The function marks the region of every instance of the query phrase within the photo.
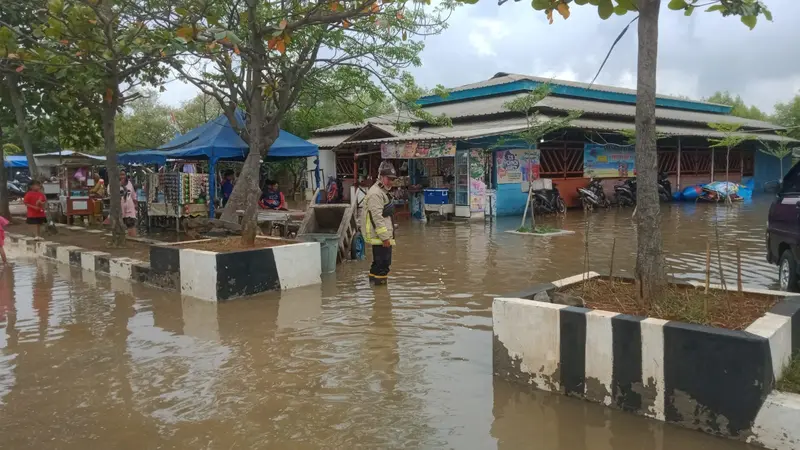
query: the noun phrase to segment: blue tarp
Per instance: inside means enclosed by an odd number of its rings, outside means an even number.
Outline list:
[[[4,159],[4,167],[9,168],[27,168],[28,166],[27,157],[24,155],[14,155],[12,156],[6,156]]]
[[[163,145],[156,150],[146,150],[119,154],[119,163],[124,164],[165,164],[167,159],[208,159],[214,163],[219,160],[238,161],[244,160],[248,152],[249,147],[230,125],[228,119],[223,115],[182,135]],[[280,130],[278,138],[269,149],[268,158],[285,158],[312,157],[318,155],[318,147],[290,133]],[[243,117],[241,112],[237,110],[236,117],[243,126]]]

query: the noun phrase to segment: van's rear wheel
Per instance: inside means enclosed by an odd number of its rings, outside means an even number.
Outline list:
[[[798,292],[798,283],[797,264],[791,250],[785,250],[781,256],[779,262],[779,285],[781,290],[789,292]]]

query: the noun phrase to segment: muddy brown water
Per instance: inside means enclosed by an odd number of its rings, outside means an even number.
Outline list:
[[[204,302],[43,261],[18,259],[0,274],[0,448],[240,449],[409,448],[602,450],[663,449],[745,449],[749,446],[630,415],[578,400],[526,389],[493,378],[491,363],[491,298],[580,271],[583,264],[584,213],[571,210],[564,220],[547,219],[548,223],[577,231],[576,235],[544,239],[502,233],[518,226],[518,219],[473,223],[400,224],[390,287],[372,291],[366,280],[367,262],[347,264],[321,285],[218,304]],[[768,203],[763,201],[729,208],[707,205],[664,206],[665,246],[676,275],[702,279],[706,238],[718,225],[725,268],[735,268],[733,236],[741,242],[745,284],[762,287],[774,287],[776,270],[764,261],[763,234]],[[606,267],[613,239],[617,237],[616,268],[632,269],[634,242],[629,210],[613,210],[589,215],[591,267]]]

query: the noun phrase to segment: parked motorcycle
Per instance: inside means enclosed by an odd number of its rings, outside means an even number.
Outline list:
[[[661,202],[670,202],[672,199],[672,193],[671,184],[666,173],[660,171],[658,178],[658,182],[659,198]]]
[[[21,186],[19,182],[15,181],[7,181],[7,189],[10,200],[14,200],[23,198],[27,190],[22,186]]]
[[[615,193],[615,199],[617,204],[622,207],[629,206],[636,206],[636,178],[629,178],[622,183],[617,185],[614,187]]]
[[[557,188],[556,184],[554,182],[551,189],[533,190],[533,203],[534,213],[539,214],[562,213],[566,213],[566,205]]]
[[[605,208],[609,206],[609,202],[606,196],[601,183],[598,179],[591,178],[587,187],[583,188],[577,188],[577,192],[582,204],[584,210],[589,211],[601,207]]]

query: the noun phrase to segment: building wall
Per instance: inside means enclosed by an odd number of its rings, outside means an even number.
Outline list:
[[[792,167],[791,155],[787,156],[783,161],[783,173],[781,173],[780,161],[776,158],[759,151],[756,151],[755,155],[754,176],[753,175],[755,192],[760,192],[765,182],[781,179],[788,171]]]
[[[321,177],[323,174],[325,179],[321,180],[323,184],[327,183],[327,177],[336,176],[336,156],[332,150],[325,150],[319,149],[319,155],[320,169],[322,170]],[[316,158],[310,156],[307,160],[307,170],[312,171],[316,168],[315,162]],[[310,181],[310,185],[315,188],[316,184],[312,172]]]

